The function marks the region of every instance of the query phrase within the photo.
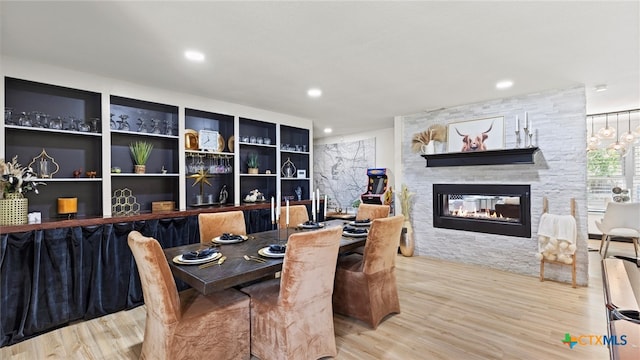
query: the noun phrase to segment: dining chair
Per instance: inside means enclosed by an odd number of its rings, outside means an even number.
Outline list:
[[[309,217],[306,205],[295,205],[289,207],[290,218],[289,219],[289,227],[296,227],[301,224],[309,220]],[[280,228],[286,228],[286,207],[281,207],[279,222]]]
[[[207,213],[200,213],[198,216],[198,221],[201,243],[210,243],[212,239],[225,233],[237,235],[246,235],[246,225],[243,211],[227,211],[229,212]]]
[[[375,329],[386,315],[400,312],[395,272],[395,260],[404,218],[402,215],[391,217],[373,220],[362,255],[356,253],[340,257],[338,261],[335,278],[333,298],[333,304],[334,312],[361,320]]]
[[[630,238],[633,244],[636,258],[638,258],[638,240],[640,236],[640,202],[634,203],[626,203],[608,202],[602,221],[595,220],[596,227],[602,232],[602,239],[599,251],[604,259],[606,258],[611,237],[617,237]],[[602,251],[604,244],[604,254]]]
[[[128,244],[133,254],[140,277],[146,310],[146,323],[140,358],[157,360],[192,359],[214,358],[219,359],[249,359],[250,355],[250,307],[249,297],[234,289],[223,290],[207,296],[202,295],[193,289],[187,290],[179,293],[162,248],[156,239],[144,236],[135,230],[128,234]]]
[[[390,205],[383,205],[369,204],[361,203],[358,208],[356,215],[356,220],[361,220],[368,219],[372,220],[374,219],[388,217],[390,210]]]
[[[368,219],[372,220],[380,218],[385,218],[389,216],[390,210],[390,205],[383,205],[369,204],[361,203],[358,207],[355,220],[363,220]],[[364,254],[364,246],[361,246],[354,249],[349,253]]]
[[[317,359],[325,356],[337,356],[331,301],[331,297],[341,234],[340,226],[319,230],[292,234],[288,239],[280,278],[262,282],[240,289],[251,297],[251,354],[263,360],[274,359]]]

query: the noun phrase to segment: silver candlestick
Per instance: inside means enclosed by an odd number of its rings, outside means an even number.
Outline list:
[[[516,131],[515,129],[516,139],[516,148],[519,148],[520,146],[521,139],[520,136],[520,131],[518,128]]]
[[[527,139],[529,139],[529,128],[525,126],[523,129],[524,131],[524,147],[527,147]]]
[[[533,143],[532,139],[534,134],[534,132],[531,128],[531,130],[529,130],[529,135],[528,133],[529,141],[529,148],[532,148],[533,147]]]

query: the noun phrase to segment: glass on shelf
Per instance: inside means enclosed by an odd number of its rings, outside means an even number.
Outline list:
[[[12,108],[5,107],[5,124],[10,125],[14,125],[12,118],[12,114],[13,110]]]

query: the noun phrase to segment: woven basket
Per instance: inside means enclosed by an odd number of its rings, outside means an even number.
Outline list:
[[[23,197],[22,193],[10,193],[5,195],[5,199],[0,199],[0,225],[19,225],[28,223],[28,199]]]

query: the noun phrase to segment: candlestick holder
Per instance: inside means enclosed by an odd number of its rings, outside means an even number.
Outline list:
[[[516,148],[520,148],[520,144],[521,140],[520,135],[520,130],[518,129],[519,130],[515,130],[516,138]]]
[[[529,140],[529,146],[527,147],[531,148],[535,146],[533,146],[533,141],[532,141],[534,133],[531,129],[528,134]]]
[[[527,141],[529,138],[529,129],[528,127],[524,127],[524,147],[527,147]]]

